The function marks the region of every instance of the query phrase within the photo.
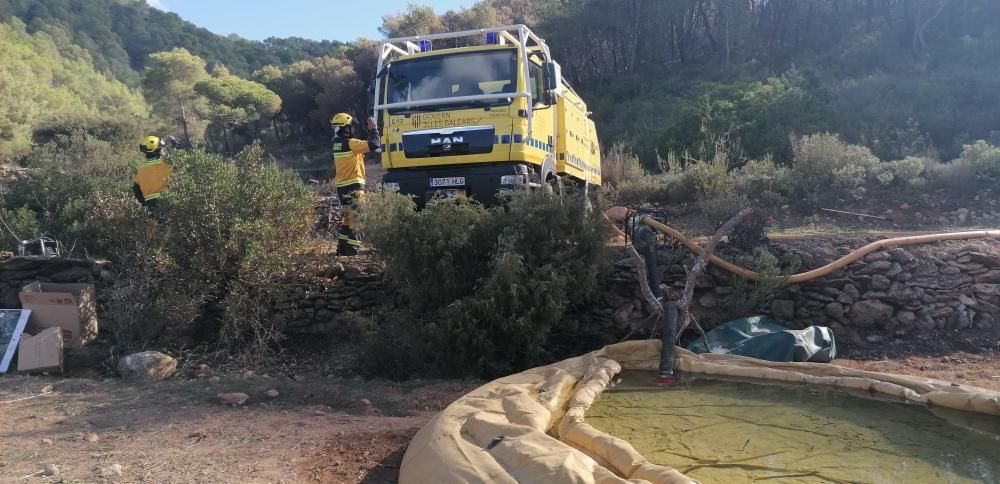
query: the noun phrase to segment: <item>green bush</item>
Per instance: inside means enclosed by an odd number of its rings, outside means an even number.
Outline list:
[[[896,160],[883,163],[879,165],[876,177],[882,185],[918,186],[925,181],[923,176],[927,165],[933,161],[929,159],[920,157],[910,156],[900,160]]]
[[[827,133],[804,136],[796,141],[793,146],[794,160],[790,174],[791,182],[798,195],[808,199],[814,204],[839,198],[863,198],[871,177],[875,177],[879,161],[867,147],[848,144],[835,135]]]
[[[3,199],[4,218],[60,240],[72,254],[110,258],[119,272],[118,284],[112,288],[105,310],[107,326],[125,346],[141,346],[159,333],[158,329],[199,330],[199,336],[232,348],[260,352],[278,337],[264,314],[269,308],[273,281],[292,269],[288,257],[308,239],[314,217],[311,193],[295,175],[263,162],[263,150],[255,143],[230,160],[198,150],[171,152],[172,177],[160,203],[163,222],[154,223],[132,194],[128,163],[140,155],[135,150],[75,135],[61,138],[35,150],[27,159],[27,171],[11,183],[10,192]]]
[[[0,221],[4,222],[0,228],[0,250],[15,252],[20,243],[20,240],[24,240],[33,238],[41,234],[40,224],[34,212],[24,207],[10,209],[0,207]]]
[[[788,194],[793,192],[789,178],[789,171],[786,167],[777,165],[771,157],[767,157],[761,160],[752,160],[730,173],[734,193],[762,206],[777,206],[786,203]]]
[[[972,144],[963,146],[963,151],[960,159],[968,164],[981,176],[990,178],[994,180],[1000,180],[1000,147],[990,145],[985,141],[980,140]]]
[[[469,201],[453,200],[432,201],[420,212],[410,200],[397,194],[375,193],[365,203],[362,219],[368,239],[385,261],[387,274],[399,289],[405,303],[402,310],[392,313],[366,336],[368,354],[373,372],[403,376],[418,374],[495,376],[542,363],[546,338],[552,331],[573,330],[572,322],[562,320],[567,306],[587,296],[596,286],[605,254],[608,229],[597,211],[587,212],[585,197],[576,192],[561,196],[540,191],[517,192],[506,207],[487,208]]]

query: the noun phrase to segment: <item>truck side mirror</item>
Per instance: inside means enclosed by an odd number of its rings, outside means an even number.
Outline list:
[[[557,92],[562,83],[561,72],[561,68],[559,64],[553,61],[549,61],[544,63],[544,82],[543,80],[544,94],[543,101],[548,105],[553,105],[557,103]]]
[[[549,91],[557,90],[561,86],[562,82],[560,65],[556,62],[552,61],[545,62],[544,90]]]

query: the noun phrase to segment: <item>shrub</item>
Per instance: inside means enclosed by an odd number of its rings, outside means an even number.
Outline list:
[[[202,338],[254,353],[266,350],[277,334],[263,315],[270,306],[271,282],[289,270],[289,255],[306,242],[314,218],[311,194],[295,175],[263,162],[263,151],[258,144],[251,145],[230,161],[202,151],[176,151],[169,157],[174,173],[160,203],[165,223],[150,222],[147,211],[133,197],[128,162],[140,155],[131,149],[83,138],[59,138],[28,156],[26,173],[15,180],[4,200],[5,213],[15,213],[26,227],[32,214],[38,222],[38,230],[62,241],[74,253],[110,258],[120,274],[106,301],[107,326],[124,346],[142,346],[158,334],[160,328],[187,329],[198,320]]]
[[[561,196],[540,191],[517,192],[506,207],[487,208],[472,202],[460,200],[432,201],[420,212],[410,200],[397,194],[375,193],[365,203],[362,219],[368,239],[385,261],[387,275],[398,286],[405,302],[404,308],[384,318],[381,325],[365,335],[372,371],[406,376],[416,373],[492,376],[539,364],[543,360],[545,340],[552,331],[573,329],[572,323],[562,319],[566,307],[590,293],[596,286],[605,253],[608,230],[599,213],[585,210],[586,200],[579,192]]]
[[[163,215],[168,221],[160,232],[164,250],[172,262],[171,272],[190,288],[199,288],[201,297],[221,309],[221,317],[201,329],[203,333],[219,338],[220,342],[232,348],[263,352],[278,335],[264,316],[273,290],[272,282],[289,269],[288,257],[305,243],[311,230],[314,213],[310,193],[294,174],[262,162],[263,151],[257,142],[246,148],[231,161],[200,151],[178,152],[173,159],[173,176],[162,200]]]
[[[751,160],[738,169],[731,172],[733,190],[736,194],[763,206],[776,206],[786,203],[786,197],[792,190],[789,179],[789,170],[785,167],[777,165],[770,156],[760,160]]]
[[[886,162],[879,165],[876,177],[882,185],[894,185],[917,186],[924,181],[923,176],[927,165],[933,161],[929,159],[925,158],[911,156],[904,159]]]
[[[611,148],[601,158],[602,183],[617,187],[626,182],[636,180],[645,176],[646,172],[643,168],[639,158],[622,142],[620,141],[613,144]]]
[[[615,203],[627,206],[636,206],[651,203],[658,204],[683,203],[689,202],[694,199],[694,194],[690,191],[690,187],[685,182],[683,174],[668,173],[660,175],[648,175],[625,182],[609,191],[609,195]]]
[[[13,209],[0,208],[0,221],[2,221],[2,225],[0,225],[0,250],[15,252],[21,240],[29,239],[41,234],[40,224],[34,212],[26,208],[22,207]]]
[[[996,179],[1000,179],[1000,147],[990,145],[985,141],[980,140],[972,144],[964,146],[960,159],[969,164],[980,176]]]
[[[956,191],[974,189],[982,185],[983,181],[980,176],[975,166],[968,160],[960,158],[949,162],[934,162],[926,165],[926,174],[932,187],[956,190]]]
[[[864,194],[871,177],[875,176],[879,161],[868,148],[843,142],[838,136],[827,133],[804,136],[793,144],[794,162],[790,174],[791,181],[798,195],[805,197],[815,203],[836,198],[861,198]]]

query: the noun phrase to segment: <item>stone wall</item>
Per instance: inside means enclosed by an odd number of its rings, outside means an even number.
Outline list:
[[[877,252],[833,274],[805,283],[773,287],[769,290],[756,290],[714,265],[696,283],[693,313],[706,329],[728,320],[755,314],[767,314],[791,327],[825,325],[859,343],[880,341],[898,334],[939,329],[959,330],[994,328],[1000,316],[1000,243],[993,241],[956,241],[906,247]],[[604,290],[585,307],[579,308],[573,316],[580,320],[582,326],[598,331],[621,336],[646,319],[649,310],[640,293],[633,261],[623,248],[616,248],[612,250],[610,269]],[[785,270],[801,272],[824,265],[875,239],[833,239],[826,240],[772,242],[770,249]],[[659,256],[663,282],[672,299],[678,300],[685,282],[684,266],[691,267],[695,258],[683,248],[662,247]],[[719,255],[728,260],[736,260],[737,252],[722,246]]]
[[[856,342],[877,342],[897,334],[937,330],[996,329],[1000,320],[1000,242],[988,241],[936,243],[877,252],[837,272],[814,281],[760,291],[713,266],[696,283],[694,314],[706,329],[725,321],[753,314],[768,314],[791,327],[825,325]],[[397,304],[393,291],[387,287],[380,263],[360,257],[345,264],[335,262],[307,279],[283,281],[285,290],[271,311],[274,319],[287,333],[310,333],[347,334],[359,320],[367,320]],[[648,319],[649,309],[640,294],[634,263],[623,247],[612,248],[605,286],[589,300],[579,302],[567,315],[580,323],[581,332],[610,343]],[[19,308],[18,291],[30,282],[95,283],[100,300],[103,286],[114,279],[106,263],[82,260],[28,258],[0,260],[0,308]],[[804,271],[830,262],[875,239],[830,238],[822,240],[772,242],[770,249],[786,270]],[[664,246],[658,255],[662,279],[672,299],[677,299],[685,282],[684,267],[693,265],[694,258],[686,249]],[[737,260],[738,252],[723,245],[719,254],[728,260]]]
[[[394,299],[387,290],[382,275],[382,266],[375,261],[359,258],[347,264],[335,263],[321,274],[305,280],[288,281],[273,310],[274,319],[284,331],[291,333],[342,333],[354,323],[356,318],[371,318],[374,311],[386,309],[392,305]]]
[[[9,309],[20,309],[21,305],[17,295],[24,286],[36,281],[58,283],[93,283],[99,291],[102,282],[112,279],[111,273],[106,268],[106,263],[83,260],[35,257],[15,257],[0,261],[0,308]]]

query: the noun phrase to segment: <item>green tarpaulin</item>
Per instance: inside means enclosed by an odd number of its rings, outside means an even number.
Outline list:
[[[719,353],[737,355],[778,362],[829,362],[836,357],[836,347],[833,332],[827,327],[813,326],[800,330],[787,329],[766,316],[755,316],[727,322],[707,332],[706,337],[709,346],[706,350],[704,339],[698,338],[686,347],[696,353]]]

